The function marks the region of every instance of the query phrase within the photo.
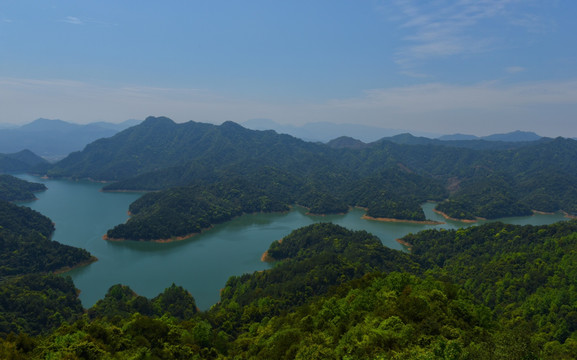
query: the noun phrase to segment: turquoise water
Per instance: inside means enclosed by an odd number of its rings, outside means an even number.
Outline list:
[[[20,178],[30,181],[44,183],[49,190],[37,194],[38,200],[24,204],[54,220],[56,229],[53,239],[62,243],[86,249],[100,260],[89,265],[66,273],[71,276],[77,288],[81,289],[80,298],[85,307],[89,307],[104,296],[110,286],[120,283],[130,286],[136,293],[153,298],[173,283],[185,287],[195,298],[200,309],[207,309],[219,300],[219,292],[230,276],[267,269],[269,265],[260,261],[261,254],[268,249],[271,242],[287,235],[293,230],[313,223],[330,221],[354,230],[365,230],[378,236],[385,246],[396,249],[404,248],[394,240],[407,234],[433,228],[455,228],[469,225],[458,222],[449,222],[439,225],[382,222],[360,219],[365,212],[355,208],[345,215],[317,216],[307,216],[305,209],[297,207],[287,213],[245,215],[186,240],[171,243],[111,242],[101,239],[108,229],[127,220],[128,205],[142,195],[137,193],[107,193],[100,191],[102,184],[92,182],[44,179],[23,174]],[[501,219],[507,223],[542,225],[566,219],[560,214]],[[423,204],[426,216],[431,220],[446,221],[432,211],[434,204]]]

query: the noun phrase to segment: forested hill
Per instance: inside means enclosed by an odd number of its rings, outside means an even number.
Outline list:
[[[420,204],[428,199],[440,202],[438,209],[453,218],[466,219],[529,215],[532,210],[577,212],[577,141],[561,138],[519,143],[500,143],[496,146],[449,146],[442,141],[414,141],[403,135],[395,142],[384,139],[361,147],[339,147],[307,142],[271,131],[252,131],[232,122],[226,122],[219,126],[193,122],[178,124],[167,118],[151,118],[108,139],[99,140],[58,163],[48,172],[49,176],[56,176],[112,181],[104,190],[164,190],[144,197],[129,209],[135,216],[108,236],[116,238],[139,239],[167,238],[187,235],[246,212],[279,210],[296,203],[307,207],[316,214],[345,212],[350,205],[368,208],[368,216],[412,220],[425,220]]]
[[[46,171],[49,165],[47,161],[28,150],[23,150],[19,152],[7,154],[0,154],[0,172],[28,172],[33,171],[35,172]]]
[[[13,176],[5,174],[0,174],[0,200],[9,201],[26,201],[35,199],[34,193],[46,190],[46,186],[44,184],[34,183],[19,179]]]
[[[497,360],[524,359],[574,360],[577,352],[577,221],[567,221],[545,226],[518,226],[495,223],[455,230],[430,230],[403,238],[414,245],[411,254],[385,248],[376,237],[364,231],[352,231],[333,224],[321,223],[298,229],[270,246],[268,253],[279,261],[268,270],[231,277],[222,290],[220,302],[207,311],[197,312],[194,299],[186,290],[174,284],[152,300],[138,295],[124,285],[113,285],[103,299],[81,316],[82,310],[62,278],[35,279],[24,277],[18,282],[0,285],[0,308],[0,357],[7,359],[406,359],[493,359]],[[32,337],[25,332],[42,335]],[[18,335],[6,335],[12,330]]]
[[[49,176],[59,177],[90,178],[97,180],[112,181],[132,179],[123,183],[123,187],[132,188],[134,182],[144,190],[165,188],[170,186],[187,184],[200,178],[210,177],[215,172],[234,165],[239,169],[243,168],[242,164],[257,163],[261,165],[272,164],[286,168],[295,168],[306,160],[314,167],[313,156],[328,157],[322,154],[328,150],[323,146],[305,142],[287,135],[279,135],[271,131],[255,131],[246,129],[233,122],[226,122],[219,126],[191,121],[186,123],[178,124],[165,117],[149,117],[141,124],[123,131],[112,137],[98,140],[90,144],[81,152],[74,153],[58,163],[48,172]],[[171,175],[167,180],[166,175]]]

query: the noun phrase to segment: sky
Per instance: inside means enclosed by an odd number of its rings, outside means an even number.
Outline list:
[[[25,124],[42,117],[78,123],[101,121],[118,122],[150,116],[168,116],[177,122],[194,121],[218,124],[230,120],[240,123],[250,119],[270,119],[281,124],[300,125],[313,122],[349,123],[443,134],[465,133],[481,136],[518,130],[535,132],[543,136],[577,137],[577,1],[571,0],[255,0],[83,1],[75,0],[0,0],[0,123]]]

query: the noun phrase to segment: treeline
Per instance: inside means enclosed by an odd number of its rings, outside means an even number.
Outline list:
[[[481,142],[467,147],[466,142],[427,141],[411,138],[383,140],[358,148],[336,148],[322,144],[310,143],[271,131],[251,131],[229,121],[219,126],[192,122],[177,125],[169,118],[151,118],[110,138],[99,140],[58,163],[47,174],[56,176],[113,181],[104,190],[162,190],[133,206],[141,211],[127,224],[118,226],[109,236],[130,239],[156,239],[187,235],[245,212],[256,211],[274,211],[295,204],[307,206],[312,214],[346,212],[350,206],[360,206],[368,209],[367,216],[411,220],[426,220],[420,206],[426,200],[439,201],[438,210],[457,219],[496,218],[531,214],[531,210],[551,212],[561,210],[577,215],[577,141],[559,138],[522,143]],[[174,210],[175,196],[190,205],[179,215]],[[270,207],[253,205],[268,199],[276,205]],[[169,226],[163,226],[169,219],[174,219]]]
[[[376,237],[363,231],[351,231],[332,224],[317,224],[296,230],[282,240],[271,244],[267,254],[276,260],[276,266],[266,271],[230,278],[222,292],[222,301],[206,312],[197,312],[192,297],[183,289],[173,285],[156,298],[148,300],[119,285],[113,286],[106,296],[77,321],[36,337],[21,334],[6,336],[0,340],[0,355],[4,358],[57,358],[262,359],[355,359],[378,358],[411,359],[573,359],[577,351],[576,291],[577,257],[577,221],[569,221],[547,226],[515,226],[496,223],[456,230],[431,230],[404,237],[414,246],[411,254],[385,248]]]

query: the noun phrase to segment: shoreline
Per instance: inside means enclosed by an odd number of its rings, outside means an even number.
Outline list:
[[[181,236],[175,236],[170,238],[162,239],[153,239],[149,240],[143,239],[139,239],[135,240],[122,238],[109,238],[106,234],[102,236],[102,239],[107,241],[120,242],[132,241],[133,242],[142,242],[165,243],[169,243],[181,241],[188,239],[200,234],[206,230],[211,228],[201,230],[201,232],[189,234]]]
[[[476,223],[480,220],[485,220],[480,218],[474,220],[468,219],[461,219],[453,218],[442,212],[436,209],[433,209],[434,212],[442,216],[447,220],[455,221],[457,222],[472,223]]]
[[[408,251],[412,251],[412,244],[409,243],[399,238],[397,239],[395,239],[398,243],[406,247]]]
[[[408,220],[404,219],[386,218],[377,218],[366,215],[363,215],[361,218],[365,220],[369,220],[387,222],[392,222],[409,223],[416,224],[433,225],[437,225],[444,224],[444,222],[442,222],[431,220]]]
[[[71,267],[67,266],[56,270],[51,273],[55,274],[60,275],[75,269],[89,265],[99,260],[94,256],[92,256],[87,260],[79,263]]]
[[[261,262],[265,262],[269,263],[277,261],[277,260],[271,257],[267,249],[261,256]],[[282,243],[283,239],[281,238],[282,239],[278,240],[278,243]],[[274,244],[274,241],[273,242]]]
[[[268,250],[262,254],[260,259],[262,263],[263,262],[270,263],[276,261],[269,255]]]

